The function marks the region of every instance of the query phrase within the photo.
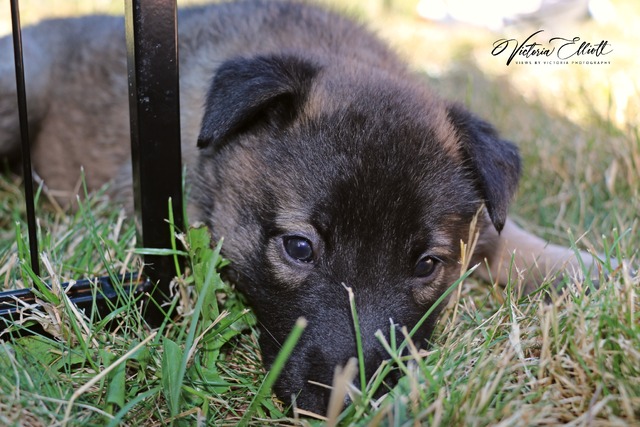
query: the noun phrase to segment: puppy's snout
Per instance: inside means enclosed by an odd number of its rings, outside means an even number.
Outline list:
[[[279,387],[289,389],[298,408],[324,415],[326,412],[333,392],[338,393],[345,405],[352,403],[346,389],[360,389],[358,355],[355,332],[352,321],[348,318],[348,323],[332,324],[316,324],[315,329],[311,321],[306,341],[303,339],[287,364],[287,373],[282,377],[291,380],[290,384],[282,383]],[[365,373],[368,382],[382,363],[390,357],[375,336],[375,331],[365,327],[361,330]],[[392,385],[398,380],[394,373],[385,379],[385,383]],[[345,369],[350,359],[354,359],[356,365],[347,373]],[[376,392],[376,396],[388,390],[385,388]],[[343,376],[335,375],[338,366]],[[333,390],[334,386],[341,390]]]

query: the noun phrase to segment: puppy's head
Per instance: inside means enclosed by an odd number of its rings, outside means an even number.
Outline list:
[[[295,395],[297,406],[324,414],[330,392],[308,381],[331,385],[334,368],[356,355],[355,333],[345,285],[353,289],[363,342],[367,377],[371,375],[387,355],[373,334],[380,329],[388,338],[390,327],[413,327],[459,275],[460,240],[466,240],[471,219],[484,202],[491,220],[482,225],[502,229],[519,174],[519,159],[515,146],[498,138],[492,127],[467,113],[462,107],[448,105],[433,97],[415,78],[404,76],[400,79],[385,71],[326,64],[293,54],[231,59],[218,69],[208,96],[199,143],[201,150],[194,192],[203,215],[216,238],[225,237],[225,254],[232,262],[239,286],[255,309],[262,330],[260,341],[266,363],[271,364],[298,317],[305,317],[309,324],[278,382],[276,393],[287,402]],[[439,307],[414,337],[415,343],[424,345],[434,327]]]

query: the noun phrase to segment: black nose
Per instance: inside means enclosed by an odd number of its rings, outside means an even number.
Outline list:
[[[319,415],[326,415],[333,391],[333,376],[336,366],[342,366],[342,364],[334,364],[330,362],[320,365],[316,362],[311,364],[311,368],[307,377],[308,379],[300,388],[299,392],[295,394],[291,403],[295,405],[297,408],[312,412]],[[396,385],[401,376],[401,371],[398,369],[392,369],[384,378],[381,386],[372,393],[369,397],[373,399],[377,399],[387,393],[390,389]],[[367,382],[385,359],[374,359],[367,360],[366,366]],[[350,386],[356,389],[360,389],[359,372],[360,371],[356,370]],[[342,398],[345,407],[353,403],[348,393]],[[343,390],[337,391],[342,396],[345,392],[344,388]],[[370,393],[367,389],[364,393]],[[276,393],[280,395],[277,389]]]

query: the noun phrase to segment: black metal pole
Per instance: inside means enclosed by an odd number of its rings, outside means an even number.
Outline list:
[[[182,189],[182,173],[180,139],[179,95],[177,34],[177,6],[175,0],[126,0],[125,7],[130,107],[132,159],[135,206],[140,223],[139,234],[139,244],[146,248],[170,248],[172,238],[168,221],[168,198],[172,199],[174,223],[178,229],[184,229]],[[159,283],[157,290],[152,296],[158,303],[166,299],[170,282],[176,275],[174,257],[168,256],[146,255],[145,260],[146,270],[152,281]],[[147,319],[155,323],[163,319],[151,304],[147,309]]]
[[[15,67],[16,77],[18,107],[20,127],[25,200],[27,213],[27,218],[31,265],[32,269],[36,275],[39,275],[39,267],[37,233],[34,200],[33,182],[30,151],[30,143],[27,106],[22,49],[22,42],[19,9],[19,0],[11,0],[11,11]]]

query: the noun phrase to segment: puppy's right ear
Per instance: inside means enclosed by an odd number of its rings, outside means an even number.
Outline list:
[[[294,120],[306,98],[313,79],[320,70],[319,66],[294,55],[269,55],[249,58],[238,58],[227,61],[220,66],[216,73],[207,96],[204,116],[198,141],[198,147],[203,148],[211,146],[216,152],[233,137],[243,133],[255,131],[266,128],[282,128]]]
[[[463,152],[466,157],[466,164],[473,176],[486,204],[490,218],[497,231],[501,231],[506,221],[509,202],[516,191],[521,169],[521,162],[518,149],[514,144],[499,137],[497,131],[488,123],[478,118],[459,105],[453,103],[448,110],[449,118],[456,129],[461,140]]]

